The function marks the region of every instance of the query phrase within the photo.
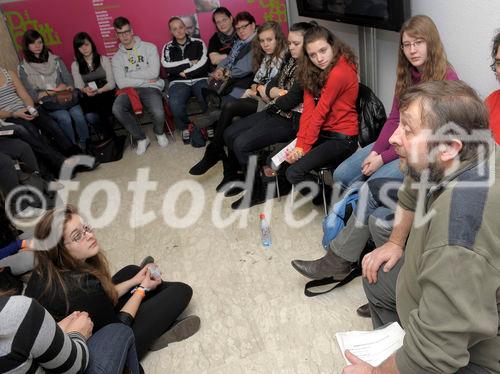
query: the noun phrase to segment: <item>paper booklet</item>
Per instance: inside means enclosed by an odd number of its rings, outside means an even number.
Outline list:
[[[0,136],[8,136],[13,135],[15,126],[14,125],[14,124],[6,122],[0,119]]]
[[[276,169],[286,160],[286,155],[291,152],[295,148],[297,140],[298,139],[295,139],[290,143],[274,156],[271,158],[273,164]]]
[[[347,364],[351,364],[345,356],[345,351],[348,350],[362,360],[375,367],[381,364],[403,345],[404,331],[397,322],[395,322],[383,328],[371,331],[353,331],[336,333],[337,341],[343,356]]]

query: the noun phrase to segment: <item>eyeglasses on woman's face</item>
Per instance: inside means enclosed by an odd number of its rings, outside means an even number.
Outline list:
[[[415,41],[411,42],[404,42],[401,44],[401,48],[405,51],[407,51],[411,50],[412,47],[416,49],[418,49],[425,45],[425,43],[426,43],[424,39],[416,39]]]
[[[81,229],[72,231],[70,235],[70,240],[64,243],[67,244],[79,244],[85,237],[87,233],[93,233],[94,229],[88,224],[83,224]]]

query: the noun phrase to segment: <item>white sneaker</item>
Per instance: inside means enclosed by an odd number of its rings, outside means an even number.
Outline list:
[[[163,148],[167,146],[169,142],[165,134],[160,134],[162,135],[156,135],[156,136],[159,146]]]
[[[147,138],[138,141],[137,143],[136,154],[139,155],[143,155],[150,144],[150,142],[149,138],[145,137]]]

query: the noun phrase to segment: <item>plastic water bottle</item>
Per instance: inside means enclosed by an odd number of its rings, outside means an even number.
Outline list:
[[[261,234],[261,239],[262,245],[264,248],[268,248],[271,246],[272,242],[270,228],[269,222],[267,221],[264,213],[261,213],[259,217],[260,219],[260,225],[259,223]]]

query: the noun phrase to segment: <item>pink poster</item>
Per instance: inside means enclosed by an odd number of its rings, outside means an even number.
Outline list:
[[[173,16],[183,16],[189,32],[200,36],[206,43],[215,31],[215,27],[212,22],[212,10],[219,6],[226,6],[235,15],[241,11],[249,11],[256,19],[258,25],[270,19],[279,22],[286,32],[287,22],[285,0],[121,0],[22,0],[17,2],[7,3],[2,5],[9,29],[15,41],[17,50],[21,50],[22,35],[28,29],[36,29],[41,33],[49,48],[56,54],[62,57],[68,66],[73,60],[72,38],[77,32],[86,31],[92,36],[101,54],[112,55],[116,49],[116,40],[112,24],[114,17],[126,16],[131,22],[135,33],[145,40],[154,43],[160,50],[171,37],[167,24],[168,19]]]

